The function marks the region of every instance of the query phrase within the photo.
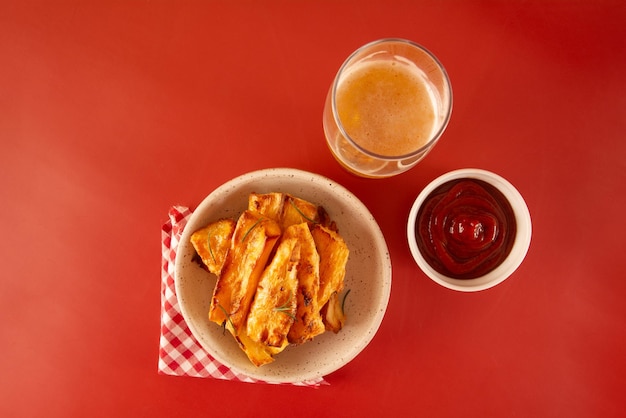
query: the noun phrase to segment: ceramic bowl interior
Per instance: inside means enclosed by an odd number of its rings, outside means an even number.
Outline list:
[[[388,249],[380,228],[371,213],[351,192],[328,178],[315,174],[289,168],[277,168],[257,171],[242,175],[222,185],[205,198],[190,217],[180,241],[175,265],[175,287],[182,314],[194,337],[213,357],[225,365],[252,378],[275,383],[307,381],[325,376],[347,364],[368,345],[378,330],[386,310],[391,290],[391,264]],[[285,192],[323,206],[335,222],[350,251],[346,268],[345,289],[351,290],[345,301],[347,320],[343,329],[337,334],[326,332],[301,345],[287,347],[272,363],[259,367],[253,366],[233,338],[218,325],[209,321],[207,317],[216,277],[206,272],[193,261],[195,251],[190,242],[190,235],[210,222],[225,217],[237,218],[247,205],[247,197],[250,193]]]
[[[429,278],[441,285],[453,290],[469,292],[484,290],[492,287],[504,281],[520,266],[526,255],[530,245],[532,230],[530,213],[524,199],[515,187],[501,176],[485,170],[469,168],[449,172],[435,179],[423,189],[414,202],[410,211],[407,226],[407,239],[413,257],[420,268]],[[446,182],[463,178],[472,178],[487,182],[499,189],[510,203],[513,209],[517,226],[516,238],[509,256],[495,269],[483,276],[473,279],[461,280],[452,278],[438,272],[424,259],[417,245],[415,226],[416,220],[420,207],[433,190]]]

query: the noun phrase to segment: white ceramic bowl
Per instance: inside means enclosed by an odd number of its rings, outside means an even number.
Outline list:
[[[278,383],[307,381],[325,376],[347,364],[367,346],[377,332],[386,310],[391,290],[391,264],[388,249],[380,228],[369,211],[351,192],[328,178],[315,174],[293,169],[278,168],[257,171],[246,174],[229,181],[212,192],[195,210],[184,230],[178,250],[175,267],[175,286],[182,314],[195,338],[217,360],[234,370],[260,380]],[[230,334],[224,333],[220,326],[209,321],[207,317],[216,277],[203,270],[192,259],[195,252],[189,240],[192,233],[210,222],[223,217],[237,217],[247,206],[247,199],[250,192],[285,192],[323,206],[337,225],[340,233],[348,245],[350,253],[346,268],[345,289],[351,290],[345,301],[347,320],[343,329],[337,334],[326,332],[301,345],[288,347],[276,357],[275,362],[259,367],[253,366]]]
[[[453,290],[469,292],[488,289],[500,283],[509,277],[519,266],[525,258],[530,244],[532,231],[530,214],[524,199],[515,187],[501,176],[485,170],[469,168],[452,171],[442,175],[434,180],[423,189],[416,199],[410,211],[407,226],[407,236],[410,250],[416,262],[421,269],[429,278],[443,286]],[[510,253],[506,259],[492,271],[478,278],[461,280],[452,278],[438,272],[425,260],[418,247],[416,237],[415,224],[420,207],[433,190],[446,182],[463,178],[471,178],[484,181],[496,187],[507,198],[513,209],[517,226],[516,236]]]

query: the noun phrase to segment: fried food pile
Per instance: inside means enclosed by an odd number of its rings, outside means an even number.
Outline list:
[[[290,344],[300,345],[327,331],[338,333],[346,322],[340,295],[344,287],[345,272],[349,251],[336,226],[322,207],[285,193],[251,194],[248,198],[248,208],[236,219],[220,219],[193,233],[191,241],[204,267],[218,277],[208,315],[210,320],[226,328],[232,335],[254,365],[261,366],[274,361],[274,356],[282,351]]]

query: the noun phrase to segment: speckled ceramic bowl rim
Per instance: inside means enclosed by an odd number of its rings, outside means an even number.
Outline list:
[[[324,377],[349,363],[370,343],[377,331],[385,314],[391,291],[391,261],[383,234],[371,213],[360,200],[344,187],[321,175],[290,168],[271,168],[247,173],[231,180],[216,189],[203,200],[191,216],[181,237],[175,265],[175,286],[182,314],[194,337],[214,358],[234,371],[258,380],[275,383],[284,383],[308,381]],[[327,332],[302,345],[290,347],[278,355],[273,363],[258,368],[252,365],[230,335],[224,333],[220,326],[208,321],[207,314],[215,277],[201,269],[192,259],[195,252],[189,240],[192,232],[220,217],[237,217],[247,204],[247,196],[252,191],[262,193],[271,191],[286,192],[322,205],[337,223],[340,233],[348,245],[350,254],[346,270],[345,289],[351,289],[346,301],[346,313],[348,318],[344,327],[338,334]]]
[[[436,178],[423,189],[415,200],[409,213],[407,225],[407,238],[411,253],[419,267],[430,279],[447,288],[458,291],[471,292],[486,290],[504,281],[520,266],[526,255],[530,245],[532,232],[531,218],[527,205],[519,191],[509,182],[501,176],[486,170],[471,168],[465,168],[446,173]],[[416,220],[418,212],[423,202],[434,189],[449,181],[463,178],[471,178],[485,181],[499,189],[509,201],[514,211],[517,227],[516,237],[511,252],[505,261],[494,270],[483,276],[468,280],[461,280],[448,277],[434,270],[423,257],[417,245],[415,227]]]

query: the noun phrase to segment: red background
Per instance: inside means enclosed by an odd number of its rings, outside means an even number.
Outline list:
[[[0,416],[396,416],[410,411],[422,416],[529,416],[606,417],[623,415],[626,380],[626,259],[624,255],[626,160],[626,7],[623,1],[297,1],[233,2],[191,1],[62,1],[38,3],[6,0],[0,3],[0,216],[3,222],[1,292]],[[374,341],[349,365],[326,377],[331,386],[315,389],[157,375],[160,303],[160,228],[171,204],[196,205],[219,184],[248,171],[282,165],[324,174],[353,191],[375,215],[387,239],[393,264],[393,287],[387,314]],[[341,62],[362,43],[388,36],[408,38],[426,46],[443,61],[453,84],[454,108],[450,126],[433,152],[412,171],[387,180],[362,180],[343,171],[331,157],[324,142],[321,117],[325,94]],[[473,166],[496,172],[511,181],[526,198],[533,220],[533,240],[526,260],[510,279],[488,291],[469,295],[447,290],[430,281],[413,262],[406,243],[405,223],[412,200],[431,179],[449,170]]]

